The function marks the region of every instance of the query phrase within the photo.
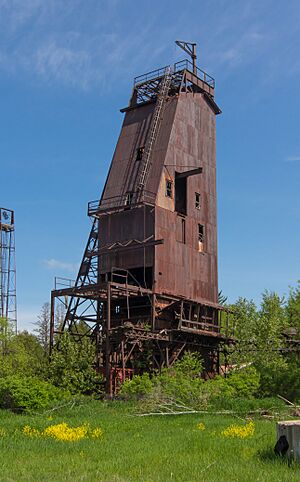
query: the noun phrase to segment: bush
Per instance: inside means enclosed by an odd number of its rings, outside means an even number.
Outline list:
[[[134,376],[132,380],[126,381],[121,388],[120,395],[127,399],[138,400],[142,400],[144,405],[146,400],[149,410],[162,403],[172,402],[200,408],[206,407],[208,402],[209,397],[206,390],[203,389],[205,382],[200,377],[202,370],[202,361],[197,354],[191,353],[185,353],[181,360],[179,360],[170,368],[165,368],[159,374],[155,375],[151,378],[147,372],[142,375]]]
[[[224,379],[224,383],[233,390],[233,395],[242,398],[253,398],[257,393],[259,389],[260,383],[260,375],[254,367],[251,366],[243,369],[233,371],[229,373],[228,378]]]
[[[231,372],[227,378],[219,376],[205,382],[200,376],[202,369],[202,361],[197,354],[187,353],[170,368],[165,368],[158,375],[151,377],[146,373],[141,376],[134,376],[132,380],[125,382],[121,388],[120,395],[127,399],[142,400],[144,408],[147,402],[147,408],[154,410],[156,406],[170,402],[180,405],[184,405],[196,409],[205,409],[215,401],[221,399],[225,399],[229,400],[236,397],[250,399],[258,392],[260,376],[254,367],[249,367]]]
[[[79,393],[86,394],[90,394],[101,391],[100,385],[102,378],[96,371],[93,366],[95,359],[95,345],[87,338],[82,338],[81,342],[76,342],[69,333],[64,333],[60,339],[59,347],[54,349],[51,358],[49,369],[49,380],[56,386],[64,388],[68,390],[73,394]]]
[[[148,373],[144,373],[143,375],[138,375],[134,376],[132,380],[126,380],[121,387],[120,392],[120,396],[126,399],[131,399],[138,400],[150,395],[153,391],[153,384]]]
[[[9,409],[16,412],[32,412],[38,410],[45,409],[54,404],[62,400],[66,400],[70,397],[70,393],[64,390],[58,388],[49,383],[34,377],[28,377],[11,376],[0,379],[0,408]]]

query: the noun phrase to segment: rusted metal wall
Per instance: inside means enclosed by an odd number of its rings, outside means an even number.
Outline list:
[[[137,148],[145,146],[146,138],[154,109],[155,103],[151,104],[143,105],[133,109],[129,109],[126,113],[111,165],[104,191],[102,198],[103,200],[135,190],[133,184],[139,165],[139,161],[136,162]],[[162,120],[157,141],[153,151],[152,164],[145,189],[150,192],[156,194],[158,189],[171,131],[176,107],[176,100],[171,98],[167,101],[164,112],[164,116]]]
[[[154,209],[149,206],[142,206],[101,217],[99,233],[100,246],[105,248],[112,249],[111,253],[101,255],[99,263],[101,273],[110,272],[112,267],[116,267],[124,269],[128,269],[145,266],[153,266],[154,262],[153,257],[153,247],[133,249],[121,249],[117,250],[113,245],[115,243],[122,243],[123,245],[133,240],[143,241],[154,235],[155,230],[154,223]]]
[[[215,115],[201,93],[181,93],[176,101],[176,111],[174,119],[158,195],[158,205],[156,209],[156,237],[165,239],[165,245],[155,247],[155,290],[160,293],[164,292],[183,296],[195,300],[205,299],[217,303],[218,290],[217,269],[217,231],[216,208],[216,165],[215,142]],[[185,243],[178,241],[178,225],[183,217],[175,212],[174,195],[172,199],[165,197],[165,179],[175,180],[175,171],[180,172],[191,170],[202,166],[204,172],[187,178],[187,214],[185,218]],[[198,222],[204,226],[205,232],[203,252],[198,251]],[[195,192],[201,193],[201,206],[199,210],[195,208]]]
[[[132,209],[108,215],[102,218],[100,232],[100,246],[115,242],[124,242],[134,238],[142,240],[152,235],[157,239],[164,239],[164,244],[150,248],[103,255],[100,262],[101,272],[110,271],[112,266],[128,269],[145,265],[154,267],[155,292],[187,297],[196,301],[206,300],[216,303],[218,295],[217,264],[216,178],[215,129],[215,114],[202,93],[187,92],[168,98],[158,137],[153,151],[150,171],[145,190],[156,193],[155,222],[154,227],[154,215],[147,211],[146,218],[143,209]],[[119,196],[134,188],[132,182],[137,169],[136,152],[138,147],[144,146],[154,107],[154,103],[127,110],[103,196],[104,200],[113,196]],[[175,172],[185,172],[202,166],[204,172],[187,178],[187,211],[185,218],[185,243],[180,240],[180,227],[183,217],[175,211],[174,192],[175,182]],[[204,226],[205,232],[203,251],[199,253],[198,234],[198,223]],[[165,183],[167,178],[173,181],[173,198],[168,198],[165,194]],[[199,210],[195,208],[195,191],[201,194],[201,206]]]

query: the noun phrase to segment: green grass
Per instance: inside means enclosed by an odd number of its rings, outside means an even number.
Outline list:
[[[46,415],[16,415],[6,411],[0,411],[0,428],[5,429],[6,435],[0,438],[0,481],[138,481],[206,481],[224,482],[271,481],[300,481],[300,466],[295,464],[289,465],[273,456],[273,449],[275,441],[275,421],[255,420],[255,434],[253,438],[241,440],[221,438],[219,433],[231,423],[244,423],[236,417],[213,415],[193,415],[150,417],[136,417],[134,407],[124,403],[91,401],[84,405],[53,412],[53,420],[49,421]],[[73,427],[88,422],[92,426],[100,426],[104,432],[103,440],[85,439],[77,442],[69,443],[40,438],[28,438],[20,432],[25,424],[41,429],[48,425],[64,421]],[[207,426],[204,431],[197,430],[197,424],[201,421]]]

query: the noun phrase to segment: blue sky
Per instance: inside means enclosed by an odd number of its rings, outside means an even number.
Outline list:
[[[16,210],[17,270],[19,329],[31,328],[43,303],[48,300],[55,275],[74,278],[90,228],[90,222],[86,215],[87,202],[100,196],[122,121],[119,109],[127,105],[134,76],[183,58],[184,54],[173,42],[177,39],[196,41],[198,45],[198,65],[216,78],[216,100],[224,112],[217,120],[218,206],[219,226],[219,285],[232,302],[241,295],[259,301],[260,293],[266,288],[284,294],[300,277],[300,220],[299,197],[300,174],[299,97],[300,73],[300,2],[295,0],[284,3],[267,0],[201,0],[193,1],[97,0],[0,0],[0,90],[1,94],[0,135],[0,205]]]

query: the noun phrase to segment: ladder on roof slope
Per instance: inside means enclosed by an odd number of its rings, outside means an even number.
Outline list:
[[[147,180],[151,165],[151,156],[154,145],[159,131],[160,125],[162,119],[165,102],[168,94],[172,79],[172,70],[171,66],[167,66],[165,70],[164,76],[161,82],[160,88],[157,97],[156,104],[151,123],[141,163],[141,167],[140,174],[138,180],[138,184],[137,188],[139,192],[139,197],[141,196]]]

